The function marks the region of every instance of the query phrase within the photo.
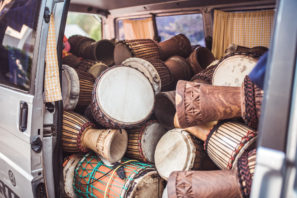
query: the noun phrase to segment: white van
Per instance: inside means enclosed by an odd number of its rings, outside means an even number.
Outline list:
[[[10,198],[25,197],[64,197],[62,166],[63,156],[61,144],[61,138],[63,105],[61,101],[46,103],[44,99],[44,88],[45,58],[50,17],[54,15],[59,67],[62,66],[63,35],[69,36],[78,34],[90,37],[96,40],[105,39],[111,39],[120,40],[133,38],[133,34],[124,30],[123,20],[134,20],[152,18],[153,22],[153,38],[159,41],[165,40],[178,33],[183,33],[188,36],[193,46],[200,45],[211,48],[213,29],[213,18],[214,10],[219,10],[231,12],[239,12],[271,9],[275,11],[274,20],[270,42],[268,64],[265,79],[265,93],[260,122],[257,155],[257,166],[252,189],[251,197],[296,197],[297,129],[297,65],[296,61],[297,53],[297,0],[291,0],[193,0],[50,0],[0,0],[0,7],[0,137],[0,197]],[[84,27],[86,23],[91,23],[91,26]],[[169,20],[173,25],[167,26]]]

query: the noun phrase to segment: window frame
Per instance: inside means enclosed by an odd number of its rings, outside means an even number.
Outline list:
[[[33,47],[32,59],[31,68],[30,74],[31,74],[30,82],[29,84],[30,86],[28,90],[22,89],[13,84],[6,84],[0,83],[0,86],[11,90],[16,91],[21,93],[34,95],[35,93],[35,85],[37,68],[39,52],[39,45],[40,41],[41,31],[40,27],[43,19],[41,16],[42,10],[42,2],[38,0],[39,4],[37,6],[35,18],[35,23],[36,27],[34,35],[33,33],[31,39],[35,39]]]
[[[114,31],[115,37],[117,40],[121,40],[118,38],[120,37],[119,32],[119,20],[131,19],[144,18],[152,17],[154,26],[155,38],[157,38],[159,37],[158,33],[158,29],[156,21],[156,17],[169,16],[187,15],[194,14],[200,14],[202,15],[203,23],[203,29],[204,37],[208,36],[206,34],[205,23],[206,23],[204,15],[205,14],[203,10],[204,9],[192,9],[194,10],[184,11],[177,11],[163,10],[153,13],[154,12],[147,14],[138,14],[127,16],[120,16],[115,18],[114,21],[115,30]]]

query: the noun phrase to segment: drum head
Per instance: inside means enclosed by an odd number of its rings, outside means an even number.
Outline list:
[[[226,58],[221,61],[214,72],[212,80],[212,84],[214,85],[221,86],[233,86],[240,87],[243,81],[245,76],[249,74],[256,64],[257,63],[257,59],[248,56],[242,55],[235,55]]]
[[[80,88],[80,84],[78,75],[76,71],[71,67],[67,65],[62,65],[62,90],[63,106],[64,110],[73,110],[76,106],[78,102],[79,98]]]
[[[153,163],[154,161],[154,155],[157,144],[161,137],[167,132],[164,127],[157,122],[151,122],[144,130],[144,132],[141,141],[142,149],[144,157],[150,162]]]
[[[126,44],[122,42],[118,42],[115,46],[114,51],[114,60],[116,65],[120,65],[122,62],[128,58],[133,57],[133,55],[130,49]]]
[[[100,76],[101,73],[108,68],[108,66],[102,63],[98,63],[92,66],[88,69],[88,73],[90,73],[95,79],[99,76]]]
[[[122,62],[122,65],[131,67],[136,69],[140,71],[148,78],[152,85],[154,89],[156,94],[160,92],[161,88],[161,80],[159,75],[157,71],[153,65],[150,62],[140,58],[138,58],[132,57],[134,58],[129,58]]]
[[[114,67],[107,71],[97,79],[96,87],[94,87],[95,99],[97,104],[101,110],[102,113],[112,121],[120,125],[126,125],[124,126],[134,125],[134,126],[145,121],[149,117],[152,112],[154,105],[154,91],[150,83],[146,77],[140,72],[135,69],[128,67],[124,67]]]
[[[194,144],[188,132],[181,129],[173,129],[162,136],[157,145],[155,152],[155,162],[156,168],[161,177],[167,180],[169,176],[173,171],[177,171],[190,170],[193,166],[195,158],[196,153],[196,149]]]
[[[65,192],[68,197],[76,197],[73,187],[74,174],[74,170],[81,159],[81,156],[74,154],[73,155],[72,154],[68,160],[68,163],[67,161],[63,162],[67,164],[65,166],[63,169],[64,184],[64,188]]]
[[[131,187],[132,192],[127,194],[127,197],[148,198],[156,198],[161,197],[164,187],[162,180],[156,171],[150,171],[144,175],[135,179],[132,184]]]

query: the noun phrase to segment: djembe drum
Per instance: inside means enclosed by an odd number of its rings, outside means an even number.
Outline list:
[[[257,59],[251,56],[249,56],[242,54],[235,54],[237,53],[226,56],[220,61],[220,62],[214,71],[212,78],[212,85],[225,86],[241,86],[245,76],[249,74],[255,66],[257,62]]]
[[[167,132],[157,121],[152,120],[147,122],[141,126],[133,129],[127,130],[128,134],[128,146],[126,154],[126,156],[135,159],[145,162],[154,163],[154,155],[156,146],[160,138]]]
[[[202,83],[179,81],[177,87],[176,100],[177,117],[179,124],[182,128],[185,128],[201,124],[207,122],[220,120],[239,117],[242,116],[248,126],[254,129],[257,129],[258,121],[260,114],[262,100],[264,92],[258,87],[250,81],[248,77],[246,77],[242,87],[214,86]],[[193,107],[196,111],[192,111]]]
[[[145,75],[150,82],[156,94],[160,92],[162,87],[161,81],[162,81],[166,80],[162,75],[163,80],[161,80],[161,78],[158,71],[157,70],[152,63],[148,61],[141,58],[131,57],[133,58],[129,58],[122,62],[122,65],[133,68],[137,69],[139,71],[144,75]],[[161,72],[159,73],[161,74],[163,73]]]
[[[79,98],[77,106],[75,110],[80,113],[84,112],[85,108],[91,103],[92,99],[92,92],[94,84],[94,77],[90,74],[89,73],[82,70],[76,70],[79,78],[80,89]]]
[[[211,169],[216,166],[210,166],[206,167],[205,164],[210,165],[209,160],[203,148],[203,142],[192,136],[189,133],[182,129],[173,129],[164,134],[159,141],[156,148],[155,153],[155,165],[157,170],[159,174],[163,179],[167,180],[171,172],[179,170],[206,169]]]
[[[176,105],[178,121],[181,127],[185,128],[198,125],[202,123],[232,118],[239,117],[241,116],[241,87],[214,86],[202,83],[189,82],[185,81],[179,81],[177,85],[176,101]],[[195,111],[191,110],[195,108]]]
[[[73,186],[77,197],[96,197],[100,198],[107,197],[131,197],[148,198],[155,197],[157,198],[162,196],[163,188],[163,180],[158,175],[152,165],[142,163],[136,160],[132,160],[125,158],[118,164],[114,166],[106,166],[97,156],[86,154],[78,164],[75,170]]]
[[[79,100],[80,88],[79,78],[77,72],[71,67],[67,65],[62,65],[62,91],[63,105],[63,109],[66,110],[73,110],[76,106]]]
[[[191,67],[193,73],[196,74],[202,71],[203,70],[215,60],[215,58],[214,56],[209,49],[201,46],[200,46],[196,48],[195,49],[190,55],[187,59],[188,62]]]
[[[76,69],[76,67],[77,69],[81,61],[81,58],[78,57],[70,53],[68,53],[64,58],[63,56],[62,62],[63,64],[68,65]]]
[[[256,150],[254,150],[244,153],[239,159],[237,170],[230,170],[208,171],[179,171],[173,172],[170,176],[166,187],[168,196],[165,198],[192,197],[221,197],[236,198],[240,197],[247,198],[250,196],[251,186],[255,168]]]
[[[121,159],[124,155],[127,148],[128,137],[126,130],[106,129],[95,129],[93,123],[92,123],[82,116],[73,112],[64,111],[63,116],[62,141],[63,150],[66,152],[87,152],[89,148],[99,155],[105,160],[110,163],[113,163]]]
[[[245,76],[249,74],[255,66],[259,57],[252,54],[240,52],[236,52],[228,55],[222,58],[218,61],[213,61],[206,69],[199,73],[193,76],[191,80],[197,82],[205,83],[220,86],[233,86],[240,87],[243,81]]]
[[[176,112],[175,105],[175,91],[170,91],[166,92],[161,92],[156,95],[155,99],[154,114],[159,123],[163,125],[167,130],[170,130],[174,128],[174,116]]]
[[[170,57],[176,55],[183,56],[181,57],[187,58],[190,54],[192,51],[191,43],[190,42],[188,38],[183,34],[179,34],[175,36],[174,36],[167,40],[159,43],[159,46],[161,58],[163,60],[165,60]]]
[[[155,93],[149,80],[139,71],[133,68],[122,66],[115,66],[117,67],[112,67],[104,71],[101,76],[97,78],[93,89],[92,112],[94,119],[103,126],[114,128],[132,128],[145,122],[150,116],[153,110]]]
[[[139,39],[135,40],[126,40],[120,41],[115,45],[114,54],[114,60],[116,65],[120,65],[122,62],[128,58],[132,57],[136,57],[144,59],[160,59],[160,53],[158,43],[153,40],[149,39]]]
[[[256,140],[257,133],[243,124],[238,122],[230,121],[222,121],[213,128],[210,132],[205,142],[205,147],[208,155],[216,165],[222,169],[233,169],[236,165],[238,160],[241,156],[245,150],[246,150],[254,144]]]
[[[173,77],[174,81],[174,86],[175,86],[178,80],[188,80],[192,77],[192,73],[190,65],[187,63],[186,59],[180,56],[172,56],[165,61],[165,64],[168,68],[170,72]]]
[[[67,197],[71,198],[75,198],[76,196],[73,188],[74,172],[75,168],[81,159],[83,157],[77,154],[73,154],[65,159],[63,165],[63,170],[64,186],[64,190],[66,194]]]

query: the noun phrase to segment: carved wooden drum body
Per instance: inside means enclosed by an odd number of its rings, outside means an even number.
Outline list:
[[[128,146],[126,154],[126,156],[135,159],[146,162],[154,163],[154,155],[156,146],[161,137],[167,132],[157,121],[152,120],[139,127],[133,129],[127,130],[128,134]]]
[[[62,90],[63,106],[64,110],[73,110],[76,106],[79,100],[80,88],[80,84],[78,75],[76,71],[71,67],[67,65],[62,65]]]
[[[94,118],[97,122],[106,127],[119,128],[131,128],[145,122],[150,116],[153,110],[154,104],[154,97],[155,93],[149,80],[139,71],[133,68],[122,66],[116,66],[118,67],[113,67],[103,72],[101,76],[97,78],[93,89],[92,112]]]
[[[118,166],[112,167],[104,165],[100,159],[93,155],[86,154],[81,160],[78,164],[74,174],[74,188],[75,192],[78,197],[96,197],[100,198],[107,197],[137,197],[142,198],[161,197],[163,190],[162,179],[158,175],[152,165],[142,163],[136,160],[131,160],[124,158],[122,162]],[[120,168],[125,172],[125,175],[117,173]]]

